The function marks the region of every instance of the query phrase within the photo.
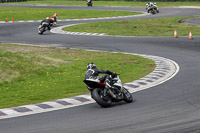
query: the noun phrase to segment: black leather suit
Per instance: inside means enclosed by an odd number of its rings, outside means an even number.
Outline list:
[[[98,76],[100,73],[111,75],[112,75],[112,72],[108,70],[102,70],[97,68],[93,68],[91,69],[87,69],[86,73],[85,74],[85,79],[98,79],[101,81],[99,82],[104,82],[107,76],[108,75]]]

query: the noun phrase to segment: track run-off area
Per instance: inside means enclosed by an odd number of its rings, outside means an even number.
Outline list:
[[[199,90],[200,82],[200,37],[193,37],[193,40],[186,37],[172,38],[174,37],[132,37],[84,35],[68,34],[60,34],[48,32],[41,36],[37,34],[37,28],[40,22],[31,22],[0,23],[0,43],[13,43],[60,47],[116,52],[130,53],[154,56],[170,60],[177,63],[180,68],[179,72],[167,81],[147,89],[133,93],[135,101],[129,104],[123,103],[117,104],[110,108],[101,108],[95,103],[87,104],[83,106],[78,106],[54,111],[4,119],[0,119],[0,128],[2,133],[80,133],[119,133],[121,132],[132,133],[189,133],[200,132],[200,88]],[[147,15],[128,17],[97,19],[67,20],[59,21],[55,28],[66,25],[71,25],[81,23],[98,22],[103,21],[124,20],[158,18],[182,16],[198,16],[200,9],[196,8],[160,8],[160,13],[153,15]],[[94,10],[109,10],[136,11],[145,12],[145,9],[140,7],[96,7],[90,8],[79,6],[37,6],[40,8],[54,8],[71,9]],[[23,5],[23,7],[36,7],[34,6],[29,6]],[[0,5],[3,6],[12,6],[10,5]],[[198,21],[193,19],[194,23]]]

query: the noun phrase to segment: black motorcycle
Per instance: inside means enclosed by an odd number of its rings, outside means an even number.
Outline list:
[[[115,89],[111,89],[105,88],[105,83],[100,82],[98,79],[87,79],[83,81],[86,85],[87,87],[91,92],[91,96],[100,106],[105,107],[109,107],[111,106],[113,102],[119,102],[124,100],[125,102],[130,103],[134,100],[133,99],[132,95],[128,90],[123,87],[120,79],[118,75],[116,77],[112,79],[114,83],[112,87]]]

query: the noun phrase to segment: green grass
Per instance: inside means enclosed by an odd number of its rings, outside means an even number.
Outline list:
[[[76,0],[55,0],[34,0],[32,1],[23,2],[13,3],[10,4],[26,4],[43,5],[60,5],[77,6],[86,6],[86,2],[84,0],[80,1]],[[141,7],[145,7],[145,4],[148,2],[143,2],[127,1],[93,1],[95,7],[96,6],[130,6]],[[156,2],[159,7],[164,7],[181,6],[200,6],[200,2],[190,1],[187,1],[183,2]]]
[[[134,20],[124,21],[117,21],[103,22],[99,22],[83,24],[73,26],[64,28],[64,30],[69,31],[78,32],[82,32],[101,33],[106,33],[110,35],[130,36],[173,36],[175,28],[177,30],[178,34],[178,36],[187,36],[189,35],[189,31],[191,30],[193,34],[193,36],[200,36],[200,26],[192,26],[177,22],[182,19],[190,18],[192,17],[173,17],[171,18],[165,18],[145,19]]]
[[[32,8],[14,7],[1,7],[0,10],[0,21],[5,21],[7,17],[9,21],[11,21],[13,17],[15,21],[24,20],[42,20],[53,15],[55,13],[59,14],[58,15],[58,19],[71,19],[90,18],[107,17],[116,16],[123,16],[132,15],[143,14],[138,12],[119,11],[109,11],[91,10],[72,10],[60,9],[56,9],[50,8],[52,9],[40,8]]]
[[[137,56],[130,55],[117,53],[101,52],[91,52],[83,50],[75,50],[64,48],[44,47],[28,46],[22,45],[0,44],[0,108],[10,107],[46,101],[75,96],[77,95],[89,93],[83,82],[84,76],[86,69],[87,63],[92,62],[96,64],[98,68],[107,69],[119,73],[122,81],[124,83],[135,80],[139,78],[143,77],[149,73],[154,70],[155,66],[154,61]]]

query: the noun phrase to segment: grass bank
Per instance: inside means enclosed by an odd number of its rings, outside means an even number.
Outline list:
[[[58,19],[73,19],[90,18],[106,17],[123,16],[132,15],[143,14],[138,12],[119,11],[109,11],[91,10],[69,10],[63,9],[45,8],[32,8],[14,7],[1,7],[0,10],[0,21],[5,21],[7,17],[9,21],[11,21],[13,17],[15,21],[24,20],[42,20],[53,15],[55,13],[59,14],[58,15]]]
[[[108,69],[115,72],[119,73],[122,81],[124,83],[135,80],[144,76],[154,70],[155,66],[154,61],[137,56],[118,53],[100,52],[91,52],[83,50],[75,50],[64,48],[44,47],[30,46],[18,45],[4,44],[0,44],[0,108],[10,107],[46,101],[75,96],[77,95],[89,93],[89,92],[83,83],[84,76],[86,69],[87,64],[90,62],[94,62],[99,68],[104,69]]]
[[[31,1],[24,2],[12,3],[9,4],[23,4],[40,5],[57,5],[74,6],[86,6],[86,2],[81,0],[55,0],[33,0]],[[124,6],[141,7],[145,7],[145,4],[148,2],[144,2],[128,1],[94,1],[93,4],[95,6]],[[159,7],[166,7],[183,6],[200,6],[200,2],[190,1],[177,2],[179,1],[175,2],[156,2]]]
[[[63,30],[77,32],[81,32],[100,33],[106,33],[110,35],[130,36],[173,36],[175,28],[177,31],[179,36],[187,36],[189,35],[189,31],[191,30],[193,34],[193,36],[200,36],[200,26],[194,26],[188,25],[181,23],[179,23],[179,20],[183,19],[192,18],[190,17],[173,17],[171,18],[165,18],[145,19],[134,20],[124,21],[117,21],[103,22],[99,22],[83,24],[73,26],[64,28]]]

